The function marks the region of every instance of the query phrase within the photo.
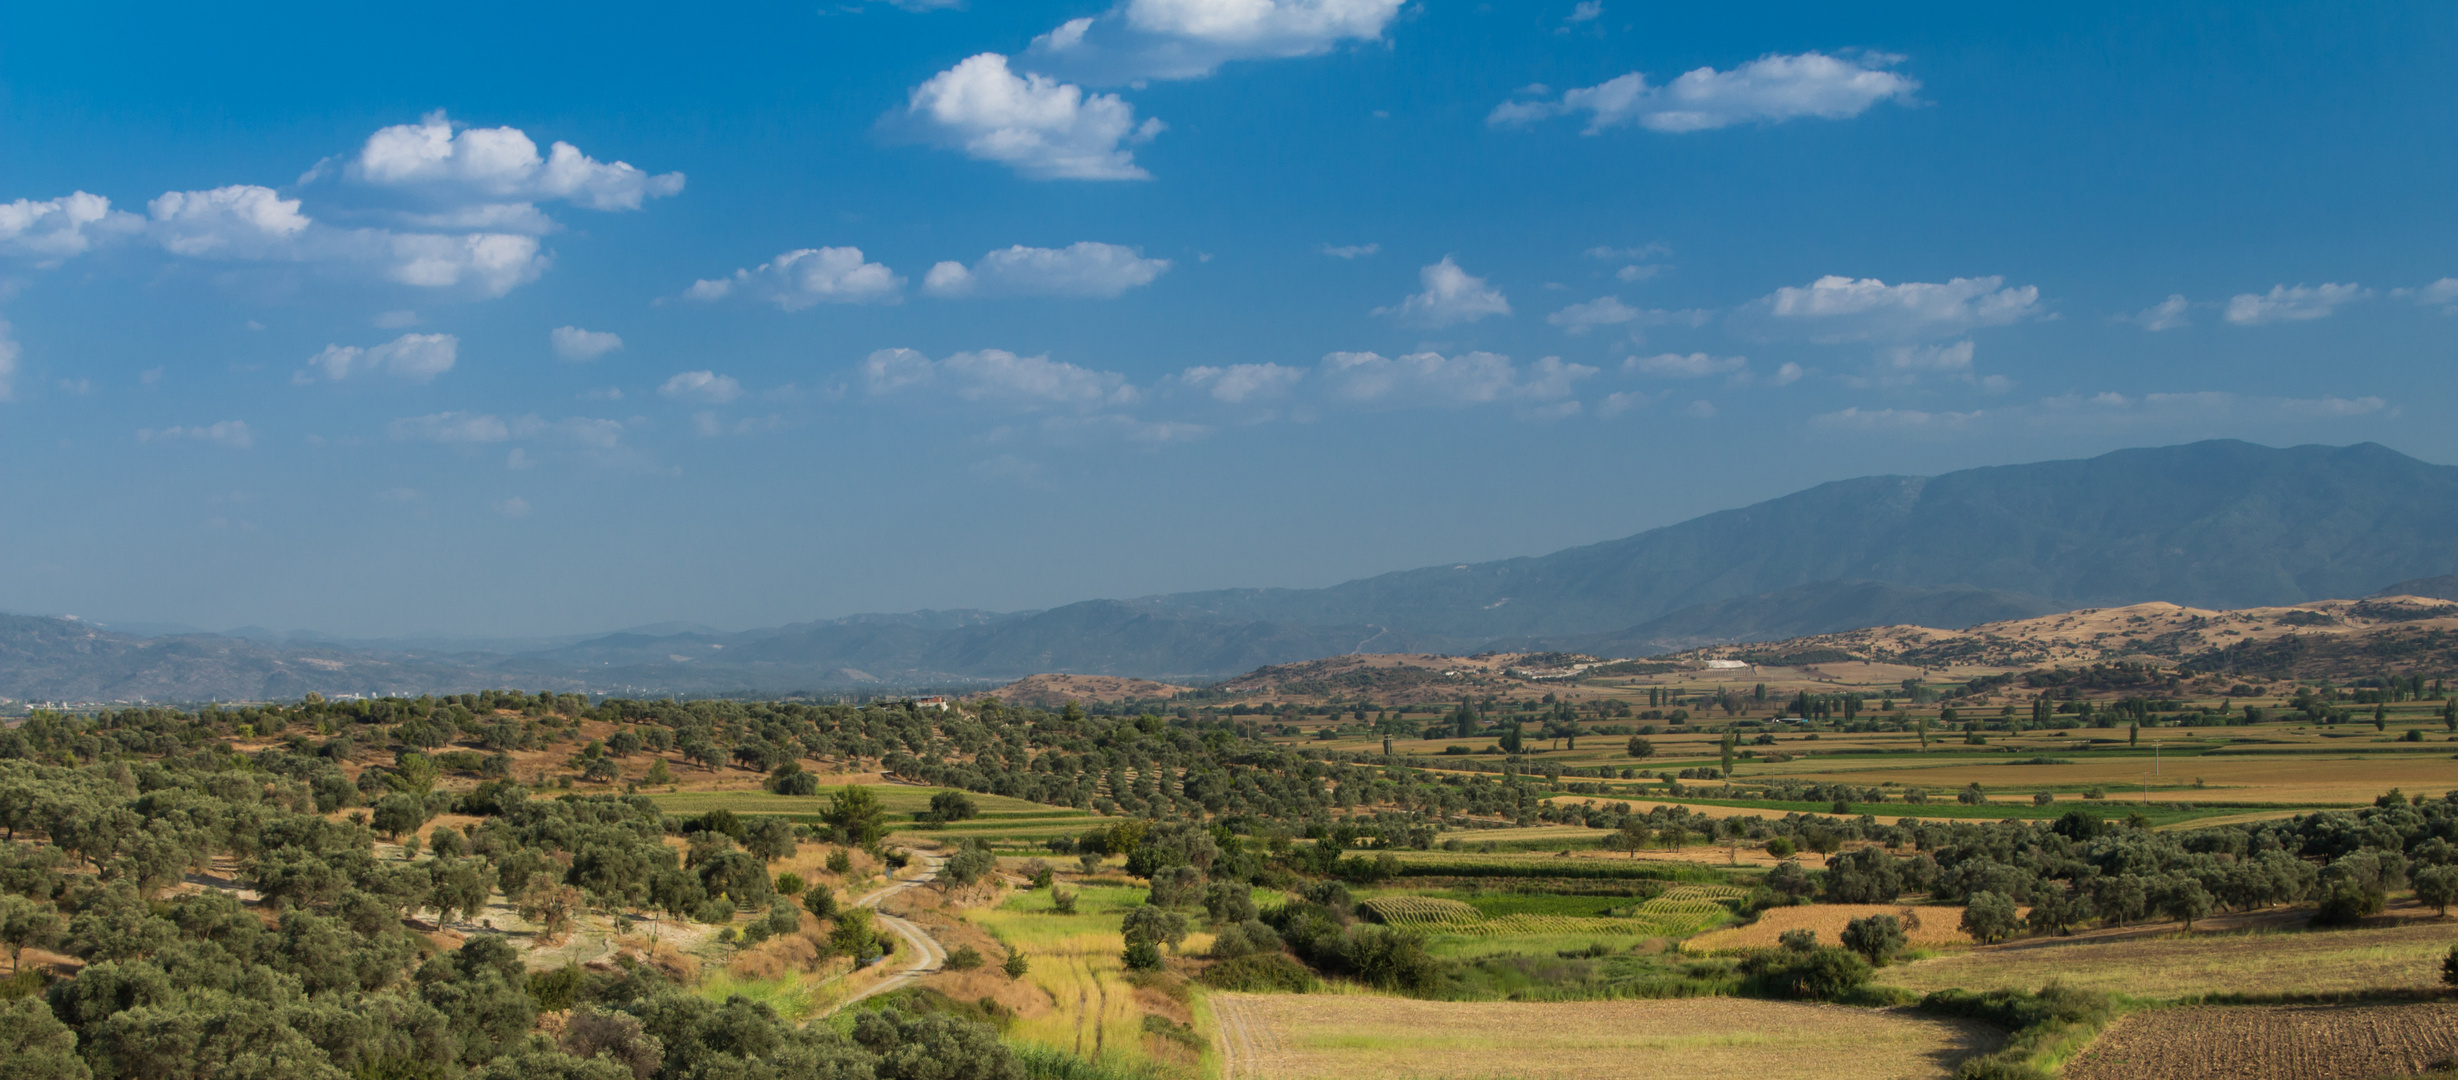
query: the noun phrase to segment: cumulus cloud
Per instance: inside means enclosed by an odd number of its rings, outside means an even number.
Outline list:
[[[1849,408],[1812,417],[1813,429],[1835,431],[1947,433],[2017,429],[2051,429],[2066,433],[2084,427],[2173,429],[2181,425],[2313,422],[2369,417],[2388,409],[2386,401],[2374,396],[2301,398],[2253,397],[2218,391],[2129,395],[2113,392],[2053,396],[2023,405],[1968,411]]]
[[[294,374],[293,382],[304,385],[313,382],[319,375],[327,381],[339,381],[357,376],[383,375],[409,382],[426,383],[456,365],[458,337],[448,334],[406,334],[393,341],[370,347],[331,345],[307,361],[307,367]]]
[[[1569,90],[1557,99],[1536,98],[1504,102],[1489,115],[1489,124],[1522,124],[1571,113],[1588,114],[1587,135],[1630,124],[1665,133],[1695,132],[1746,123],[1777,123],[1803,117],[1845,120],[1889,99],[1909,101],[1921,84],[1887,69],[1902,58],[1874,53],[1848,59],[1810,52],[1796,55],[1770,54],[1723,73],[1706,66],[1684,73],[1663,86],[1651,86],[1642,72],[1629,73],[1595,86]]]
[[[738,269],[729,277],[699,280],[683,294],[691,300],[712,301],[740,293],[793,312],[824,303],[893,303],[899,301],[906,281],[881,264],[865,261],[862,251],[855,247],[826,247],[788,251],[753,269]]]
[[[1667,353],[1646,357],[1630,357],[1623,362],[1625,370],[1636,373],[1672,378],[1697,378],[1740,371],[1747,367],[1747,358],[1742,356],[1719,357],[1701,352],[1686,354]],[[1794,366],[1795,378],[1799,369]]]
[[[1374,309],[1374,315],[1391,315],[1404,321],[1435,327],[1478,321],[1489,316],[1510,314],[1512,309],[1502,293],[1488,286],[1486,280],[1469,274],[1458,266],[1452,256],[1445,256],[1439,263],[1423,267],[1420,277],[1426,291],[1408,296],[1398,305]]]
[[[1039,68],[1098,83],[1202,78],[1230,61],[1300,57],[1324,54],[1344,41],[1376,41],[1402,5],[1402,0],[1128,0],[1104,15],[1073,19],[1034,39],[1026,57]]]
[[[1141,393],[1121,374],[1090,369],[1050,359],[1045,355],[1025,356],[994,349],[956,353],[936,362],[916,350],[897,348],[874,351],[865,361],[860,372],[867,392],[873,396],[920,393],[944,395],[962,401],[1026,410],[1052,408],[1096,409],[1131,404],[1141,399]]]
[[[102,239],[134,232],[143,226],[137,215],[112,210],[108,198],[80,191],[49,200],[20,199],[0,205],[0,254],[51,264],[85,253]]]
[[[1881,349],[1878,354],[1880,365],[1887,370],[1909,374],[1926,373],[1962,373],[1971,371],[1974,352],[1973,342],[1967,340],[1946,345],[1897,346]]]
[[[558,357],[569,361],[584,362],[623,348],[623,340],[614,332],[592,331],[568,325],[550,330],[550,344]]]
[[[1234,405],[1256,400],[1285,396],[1304,379],[1305,369],[1271,363],[1248,363],[1220,367],[1204,366],[1190,367],[1180,374],[1181,382],[1203,389],[1214,400]]]
[[[2405,299],[2409,299],[2422,305],[2440,307],[2445,314],[2458,314],[2458,278],[2445,278],[2419,288],[2402,288],[2393,290],[2393,295]]]
[[[1000,163],[1031,179],[1149,180],[1150,174],[1134,163],[1131,147],[1149,141],[1166,128],[1156,117],[1136,122],[1133,107],[1114,94],[1089,94],[1081,87],[1037,74],[1016,75],[1004,55],[982,52],[932,77],[910,92],[907,108],[887,125],[922,141],[959,151],[974,159]]]
[[[2340,306],[2370,295],[2370,291],[2355,283],[2327,283],[2314,287],[2277,285],[2267,294],[2239,294],[2230,299],[2224,313],[2228,322],[2242,326],[2249,326],[2320,319],[2334,314]]]
[[[160,429],[145,429],[138,431],[137,436],[140,442],[200,442],[232,448],[246,449],[255,443],[255,432],[246,421],[230,420],[196,426],[176,426]]]
[[[1379,251],[1379,243],[1368,243],[1360,245],[1333,246],[1327,243],[1318,247],[1318,251],[1328,256],[1345,260],[1352,260],[1373,255]]]
[[[940,297],[997,296],[1048,296],[1110,298],[1152,282],[1172,265],[1168,260],[1141,257],[1132,247],[1086,241],[1058,249],[1017,246],[988,253],[970,267],[956,261],[942,261],[931,268],[924,279],[924,291]]]
[[[659,394],[674,400],[708,404],[726,404],[742,396],[743,390],[739,382],[730,376],[720,375],[707,370],[677,373],[659,387]]]
[[[527,135],[511,127],[457,130],[440,111],[415,124],[381,128],[345,163],[322,162],[299,179],[298,194],[287,196],[268,186],[245,183],[163,193],[147,202],[145,216],[112,210],[106,198],[79,192],[58,199],[0,204],[0,254],[54,263],[83,253],[104,239],[136,238],[176,257],[201,260],[287,262],[370,272],[389,281],[422,288],[455,288],[491,298],[535,279],[552,263],[537,237],[560,227],[537,203],[550,200],[599,211],[638,210],[645,199],[677,193],[684,182],[680,173],[653,176],[622,162],[602,163],[559,141],[543,156]]]
[[[1957,278],[1945,283],[1907,282],[1893,286],[1875,278],[1857,279],[1831,274],[1803,287],[1785,287],[1743,308],[1744,319],[1763,331],[1828,343],[1844,341],[1910,341],[1959,335],[1979,327],[2004,325],[2043,314],[2037,286],[2004,287],[2002,277]]]
[[[686,182],[682,172],[653,175],[623,162],[599,162],[569,143],[557,141],[543,157],[527,133],[512,127],[458,129],[440,109],[415,123],[385,127],[372,134],[342,170],[348,180],[374,188],[406,193],[445,216],[434,223],[447,227],[477,221],[492,225],[516,222],[542,228],[527,204],[554,199],[599,211],[639,210],[646,199],[678,194]]]
[[[1621,324],[1641,318],[1643,312],[1623,304],[1616,296],[1604,296],[1588,302],[1570,305],[1547,316],[1547,322],[1572,334],[1583,334],[1597,326]]]
[[[2124,320],[2138,324],[2148,331],[2156,332],[2186,327],[2192,325],[2186,313],[2190,305],[2182,294],[2172,294],[2162,302],[2145,309]]]
[[[1381,406],[1459,406],[1504,402],[1551,401],[1569,397],[1577,381],[1596,374],[1597,369],[1546,356],[1522,369],[1507,356],[1485,352],[1471,352],[1449,357],[1429,351],[1388,358],[1372,352],[1336,352],[1325,356],[1316,370],[1331,398],[1353,404]]]

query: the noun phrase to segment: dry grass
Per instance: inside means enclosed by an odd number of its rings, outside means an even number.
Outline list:
[[[2138,1013],[2121,1019],[2067,1066],[2064,1074],[2074,1080],[2348,1080],[2416,1074],[2443,1067],[2458,1053],[2458,1004],[2430,1003],[2363,1006],[2218,1007],[2172,1009]]]
[[[1832,1080],[1949,1076],[1955,1060],[1994,1047],[1996,1037],[1984,1028],[1898,1011],[1732,999],[1571,1003],[1463,1003],[1419,1001],[1360,995],[1220,995],[1209,998],[1217,1025],[1225,1080],[1272,1080],[1533,1077],[1586,1080],[1664,1077],[1685,1080],[1744,1080],[1813,1075]]]
[[[2074,987],[2162,999],[2231,994],[2313,994],[2437,986],[2440,962],[2458,933],[2458,925],[2445,920],[2421,919],[2387,927],[2329,931],[2282,930],[2235,933],[2083,936],[2026,939],[1883,969],[1878,981],[1922,992],[1953,987],[1977,990],[2035,988],[2055,980]]]
[[[1779,934],[1792,929],[1812,929],[1822,944],[1838,944],[1842,930],[1851,919],[1875,915],[1894,915],[1908,924],[1917,920],[1918,926],[1907,931],[1907,938],[1914,947],[1969,946],[1975,942],[1958,927],[1961,908],[1893,905],[1814,904],[1769,909],[1752,925],[1723,928],[1699,935],[1682,943],[1685,952],[1707,953],[1719,950],[1777,946]]]

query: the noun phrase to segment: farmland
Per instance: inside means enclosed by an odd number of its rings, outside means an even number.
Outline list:
[[[1881,983],[1919,992],[1957,987],[1976,990],[2033,988],[2054,981],[2073,987],[2163,1000],[2232,995],[2348,994],[2374,990],[2420,992],[2440,985],[2440,961],[2458,935],[2447,921],[2423,918],[2382,927],[2345,930],[2306,930],[2288,923],[2272,929],[2186,934],[2143,931],[2032,938],[1895,965],[1880,972]]]
[[[1996,1035],[1980,1026],[1898,1012],[1747,1000],[1465,1004],[1353,995],[1297,997],[1231,994],[1212,998],[1220,1026],[1223,1080],[1395,1080],[1514,1077],[1577,1080],[1659,1077],[1682,1080],[1762,1080],[1767,1077],[1816,1075],[1844,1080],[1951,1076],[1953,1061],[1992,1045]]]
[[[2119,1020],[2064,1070],[2069,1080],[2369,1080],[2441,1070],[2458,1055],[2458,1005],[2443,1003],[2384,1005],[2328,1005],[2173,1009],[2138,1013]]]

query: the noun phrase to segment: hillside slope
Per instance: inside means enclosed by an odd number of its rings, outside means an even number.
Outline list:
[[[2064,608],[2164,600],[2198,607],[2231,608],[2366,595],[2388,583],[2450,572],[2458,558],[2446,539],[2458,533],[2458,468],[2428,464],[2376,445],[2267,448],[2235,440],[2123,451],[2086,459],[1972,469],[1931,477],[1881,476],[1834,482],[1759,504],[1552,555],[1401,571],[1314,590],[1227,590],[1154,597],[1152,601],[1237,618],[1284,622],[1388,625],[1427,635],[1484,639],[1614,632],[1697,605],[1829,581],[1862,580],[1921,587],[1962,586],[2037,597]]]

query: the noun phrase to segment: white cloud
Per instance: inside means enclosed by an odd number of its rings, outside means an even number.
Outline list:
[[[1591,21],[1600,17],[1603,11],[1602,0],[1581,0],[1574,7],[1573,12],[1565,18],[1565,23],[1574,24]]]
[[[658,392],[669,399],[709,404],[726,404],[742,396],[743,391],[739,382],[730,376],[719,375],[707,369],[678,373],[661,385]]]
[[[1618,415],[1629,410],[1650,404],[1660,396],[1638,391],[1622,391],[1606,395],[1597,405],[1595,413],[1598,417],[1607,418]]]
[[[22,348],[14,338],[12,325],[0,318],[0,402],[13,401],[15,377]]]
[[[562,200],[585,208],[604,211],[641,209],[644,199],[678,194],[686,181],[680,172],[653,176],[624,162],[597,162],[569,143],[557,141],[542,158],[534,141],[518,128],[463,128],[456,133],[446,114],[437,110],[414,124],[395,125],[374,132],[343,171],[347,179],[373,187],[414,193],[431,206],[448,208],[448,215],[465,217],[475,209],[491,223],[542,221],[522,205],[542,200]]]
[[[912,91],[900,124],[916,138],[959,151],[975,159],[1001,163],[1032,179],[1146,180],[1151,175],[1134,163],[1130,147],[1150,140],[1166,128],[1157,118],[1136,123],[1133,107],[1113,94],[1087,94],[1082,87],[1035,74],[1016,75],[1004,55],[982,52],[932,77]]]
[[[357,376],[382,374],[409,382],[424,383],[449,370],[456,364],[458,338],[449,334],[407,334],[390,342],[370,347],[331,345],[307,361],[307,367],[294,375],[293,382],[304,385],[313,381],[317,373],[330,382]]]
[[[1378,40],[1403,0],[1128,0],[1100,16],[1073,19],[1034,39],[1027,56],[1038,68],[1102,83],[1201,78],[1232,61],[1320,55],[1343,41]]]
[[[593,331],[567,325],[550,330],[551,347],[558,357],[570,361],[590,361],[609,352],[623,349],[623,340],[614,332]]]
[[[531,505],[525,498],[513,496],[508,498],[494,502],[491,507],[500,515],[512,518],[520,518],[528,516],[532,511]]]
[[[566,444],[590,450],[612,450],[619,444],[625,426],[619,421],[579,417],[550,421],[533,414],[508,419],[492,414],[445,412],[395,420],[386,427],[390,437],[398,441],[427,442],[450,445],[498,443],[517,440]]]
[[[2392,295],[2405,299],[2410,299],[2422,305],[2440,307],[2445,314],[2458,314],[2458,278],[2445,277],[2420,288],[2403,288],[2394,290]]]
[[[1589,113],[1586,134],[1633,124],[1658,132],[1677,133],[1715,129],[1749,122],[1776,123],[1802,117],[1837,119],[1851,118],[1888,99],[1910,100],[1920,83],[1884,68],[1902,58],[1872,53],[1851,60],[1811,52],[1794,55],[1770,54],[1723,73],[1706,66],[1684,73],[1663,87],[1650,86],[1642,73],[1632,72],[1595,86],[1569,90],[1560,99],[1507,101],[1489,115],[1492,125],[1526,123],[1568,113]]]
[[[1409,295],[1399,305],[1374,309],[1372,315],[1390,314],[1402,320],[1437,327],[1476,321],[1490,316],[1511,314],[1511,307],[1501,292],[1488,286],[1485,279],[1470,275],[1460,268],[1451,256],[1446,256],[1438,263],[1424,267],[1420,273],[1425,292]]]
[[[1637,282],[1652,279],[1664,270],[1661,264],[1632,264],[1621,267],[1615,275],[1618,280],[1625,282]]]
[[[0,254],[31,259],[47,264],[83,254],[99,239],[130,233],[142,226],[136,215],[110,209],[109,199],[77,190],[69,195],[47,200],[20,199],[0,205]]]
[[[1697,378],[1739,371],[1747,366],[1747,358],[1742,356],[1719,357],[1702,352],[1686,354],[1668,353],[1645,357],[1630,357],[1623,362],[1625,370],[1636,373],[1673,378]]]
[[[1225,367],[1197,366],[1186,369],[1180,377],[1184,383],[1205,389],[1213,399],[1229,404],[1242,404],[1251,400],[1284,396],[1305,378],[1305,369],[1271,363],[1229,365]]]
[[[683,294],[691,300],[714,301],[740,292],[791,312],[823,303],[897,303],[906,280],[881,264],[865,261],[861,249],[854,247],[826,247],[788,251],[753,269],[738,269],[730,277],[699,280]]]
[[[243,421],[230,420],[217,422],[209,425],[187,426],[140,430],[136,435],[141,442],[168,442],[191,441],[242,449],[251,447],[255,441],[255,434],[250,425]]]
[[[1819,342],[1859,341],[1907,341],[1958,335],[1978,327],[2004,325],[2043,314],[2037,286],[2004,287],[2002,277],[1957,278],[1945,283],[1908,282],[1891,286],[1875,278],[1857,279],[1831,274],[1803,287],[1786,287],[1743,308],[1745,317],[1763,329],[1798,334]]]
[[[1684,407],[1683,412],[1687,415],[1701,419],[1709,419],[1718,415],[1718,409],[1708,400],[1696,400]]]
[[[291,255],[293,244],[310,228],[311,220],[301,212],[301,200],[281,198],[273,189],[256,185],[232,185],[208,190],[168,192],[148,202],[153,239],[168,251],[185,257],[262,258]]]
[[[1087,241],[1057,249],[1016,246],[987,253],[970,268],[952,260],[935,264],[925,277],[924,291],[940,297],[991,296],[1053,296],[1110,298],[1152,282],[1172,265],[1168,260],[1141,257],[1132,247]]]
[[[1317,248],[1324,255],[1345,260],[1352,260],[1373,255],[1380,250],[1379,243],[1369,243],[1358,245],[1335,246],[1326,243]]]
[[[1786,386],[1801,379],[1804,375],[1804,370],[1798,363],[1787,362],[1779,366],[1775,374],[1766,380],[1770,385],[1778,387]]]
[[[1116,438],[1150,447],[1195,441],[1209,435],[1213,429],[1205,424],[1181,421],[1149,421],[1119,414],[1102,414],[1087,416],[1053,416],[1042,421],[1042,430],[1055,436],[1066,437],[1099,436]]]
[[[498,297],[540,277],[551,261],[533,236],[481,232],[458,236],[414,233],[386,233],[367,229],[351,235],[356,246],[379,241],[388,265],[384,275],[398,283],[427,288],[449,288],[467,285],[483,296]]]
[[[2327,283],[2316,287],[2276,285],[2268,294],[2240,294],[2231,298],[2225,309],[2225,317],[2229,322],[2243,326],[2319,319],[2334,314],[2340,306],[2370,295],[2370,291],[2354,283]]]
[[[1322,359],[1317,373],[1332,398],[1350,403],[1380,406],[1458,406],[1503,402],[1556,400],[1570,396],[1575,382],[1596,374],[1597,369],[1546,356],[1521,369],[1507,356],[1484,352],[1470,352],[1448,357],[1429,351],[1388,358],[1372,352],[1333,352]]]
[[[2191,322],[2187,315],[2189,304],[2185,297],[2180,294],[2173,294],[2161,302],[2139,312],[2125,320],[2139,324],[2147,331],[2156,332],[2191,326]]]
[[[1023,356],[997,349],[955,353],[938,362],[914,350],[898,348],[873,351],[862,366],[863,382],[872,397],[917,391],[944,394],[959,400],[1021,409],[1062,408],[1091,409],[1133,404],[1142,394],[1119,373],[1098,371],[1052,360],[1045,355]]]
[[[1617,297],[1605,296],[1588,302],[1570,305],[1547,316],[1547,322],[1572,334],[1583,334],[1599,325],[1613,325],[1633,321],[1642,315],[1642,311],[1624,305]]]

